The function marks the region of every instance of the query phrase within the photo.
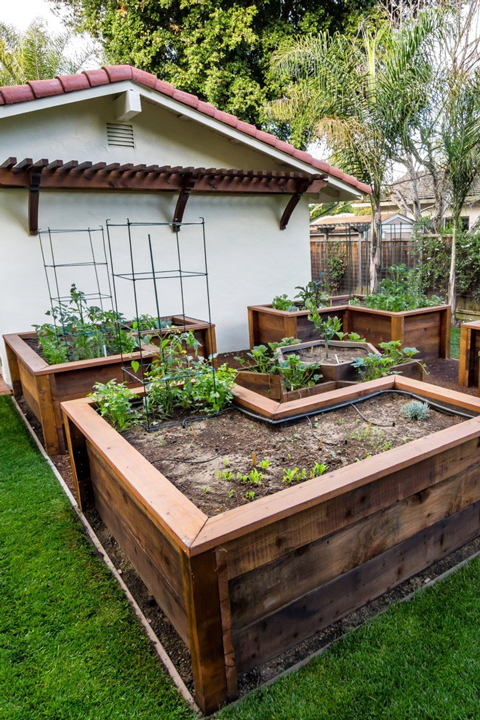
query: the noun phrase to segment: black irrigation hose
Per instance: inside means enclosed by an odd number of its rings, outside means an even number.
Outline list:
[[[421,401],[440,411],[463,417],[470,419],[476,414],[467,414],[452,408],[448,408],[436,403],[431,402],[420,395],[407,391],[394,389],[396,390],[383,390],[358,398],[333,405],[306,413],[302,413],[291,417],[274,420],[264,417],[238,406],[237,409],[246,415],[254,419],[263,421],[270,425],[275,426],[321,414],[335,410],[355,405],[361,402],[367,401],[375,397],[386,394],[403,394]]]

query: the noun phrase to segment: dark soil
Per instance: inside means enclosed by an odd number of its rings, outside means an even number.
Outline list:
[[[438,360],[428,361],[427,365],[430,375],[424,375],[424,381],[436,385],[475,396],[477,396],[478,391],[476,386],[464,387],[458,385],[458,379],[459,363],[458,359],[436,359]]]
[[[281,490],[296,482],[310,479],[316,462],[325,464],[330,471],[459,423],[463,418],[431,409],[426,421],[408,421],[400,415],[400,408],[412,399],[402,394],[385,394],[360,403],[357,410],[353,406],[329,412],[286,426],[272,426],[233,410],[215,418],[182,424],[165,423],[165,427],[149,432],[140,425],[126,432],[123,436],[194,503],[205,513],[211,516]],[[286,478],[285,472],[298,468],[293,480]],[[261,475],[256,478],[246,477],[255,467]],[[328,472],[316,481],[322,484],[328,476]],[[268,467],[262,467],[263,460]]]
[[[297,350],[292,349],[285,352],[285,354],[296,354],[305,362],[317,362],[327,364],[336,364],[348,362],[354,358],[366,356],[369,351],[367,348],[353,347],[329,346],[328,357],[324,345],[315,345],[314,347]]]

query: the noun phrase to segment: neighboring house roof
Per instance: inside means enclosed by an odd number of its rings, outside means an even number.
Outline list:
[[[293,145],[280,140],[273,135],[263,131],[250,124],[241,121],[235,116],[217,109],[209,103],[200,100],[197,96],[177,89],[169,83],[160,80],[152,74],[128,65],[119,65],[115,66],[107,66],[97,70],[89,70],[73,75],[60,75],[53,79],[29,81],[24,85],[0,87],[0,106],[8,106],[76,92],[127,81],[131,81],[172,99],[202,114],[210,117],[234,129],[310,166],[316,172],[320,170],[362,193],[367,194],[371,193],[370,187],[339,169],[313,157],[310,153],[296,149]]]
[[[339,215],[323,216],[311,221],[311,229],[329,227],[335,227],[341,225],[350,225],[356,227],[366,225],[370,225],[372,219],[372,215],[337,214]],[[398,218],[403,223],[413,224],[412,220],[403,214],[396,212],[389,212],[387,213],[383,213],[381,217],[382,224]]]
[[[389,187],[387,195],[382,200],[388,200],[393,199],[394,192],[401,192],[407,202],[411,202],[413,197],[412,192],[410,175],[408,173],[403,175]],[[422,172],[416,173],[417,181],[418,196],[420,201],[434,201],[433,180],[430,173]],[[474,182],[469,192],[468,197],[480,196],[480,177]]]

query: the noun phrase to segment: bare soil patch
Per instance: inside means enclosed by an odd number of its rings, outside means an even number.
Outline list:
[[[305,362],[322,362],[330,364],[337,364],[350,361],[355,358],[367,356],[368,348],[352,347],[348,348],[344,347],[333,346],[329,347],[328,356],[324,345],[318,345],[308,349],[294,350],[288,351],[288,354],[296,354]]]
[[[232,410],[218,417],[180,424],[165,423],[152,433],[137,425],[123,436],[198,507],[209,516],[214,515],[312,478],[316,463],[326,465],[329,471],[316,480],[322,484],[330,471],[380,453],[463,421],[460,417],[432,409],[426,421],[409,421],[402,417],[399,410],[412,399],[404,394],[386,393],[358,404],[358,411],[353,406],[321,414],[294,424],[272,426],[248,417],[237,410]],[[260,475],[252,478],[250,474],[255,468]],[[295,470],[294,478],[287,476]]]

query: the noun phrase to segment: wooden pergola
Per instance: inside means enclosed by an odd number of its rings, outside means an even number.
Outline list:
[[[38,218],[40,190],[81,190],[159,192],[177,193],[178,197],[172,221],[173,228],[182,222],[190,194],[237,194],[286,195],[290,197],[280,220],[280,230],[285,229],[296,206],[305,193],[316,194],[327,184],[326,176],[321,174],[216,168],[177,167],[140,164],[141,165],[98,162],[84,162],[41,159],[37,161],[28,158],[18,161],[16,157],[10,157],[0,165],[0,188],[25,188],[29,190],[28,211],[28,224],[30,235],[38,234]]]

